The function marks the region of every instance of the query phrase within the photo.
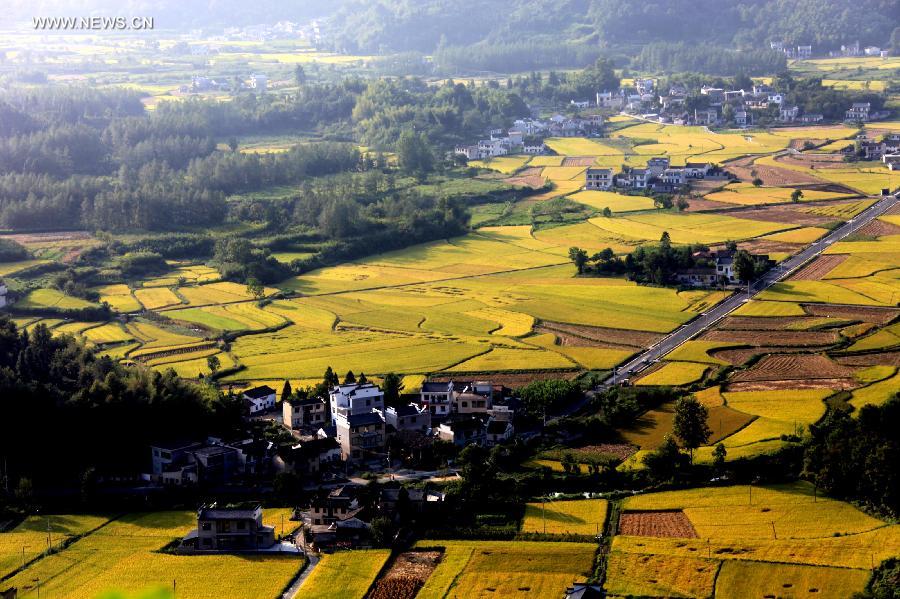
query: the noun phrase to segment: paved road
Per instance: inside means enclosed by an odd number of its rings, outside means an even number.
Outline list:
[[[301,574],[297,577],[283,594],[281,599],[293,599],[299,595],[300,589],[306,580],[318,564],[319,560],[319,555],[312,553],[308,553],[309,564]]]
[[[752,283],[749,292],[745,289],[736,292],[699,317],[680,327],[658,342],[619,367],[616,373],[605,379],[598,389],[605,389],[639,373],[651,365],[653,361],[661,358],[695,336],[709,329],[752,297],[767,289],[777,282],[783,280],[820,254],[831,245],[854,233],[875,218],[883,214],[897,203],[898,197],[888,196],[881,199],[869,208],[797,254],[779,264],[760,279]],[[588,400],[587,398],[570,408],[569,413],[574,413],[583,407]]]

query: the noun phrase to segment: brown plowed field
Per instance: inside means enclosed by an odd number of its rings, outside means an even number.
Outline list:
[[[796,225],[809,226],[818,226],[830,222],[834,222],[834,218],[811,214],[778,206],[776,207],[764,207],[749,209],[734,210],[726,212],[725,214],[738,218],[771,222],[776,222]]]
[[[900,367],[900,351],[885,352],[836,357],[835,360],[840,364],[848,366],[862,366],[887,365]]]
[[[534,188],[539,188],[543,186],[546,180],[541,176],[542,168],[531,167],[518,172],[515,176],[507,178],[503,181],[512,185],[526,186]]]
[[[514,373],[503,372],[499,373],[488,373],[483,375],[479,375],[479,379],[487,380],[498,385],[503,385],[509,388],[516,389],[534,381],[552,380],[559,379],[571,380],[577,377],[581,372],[573,370],[571,371],[541,371]],[[448,382],[452,380],[459,381],[459,376],[436,376],[428,378],[429,381],[440,382]]]
[[[738,330],[772,330],[781,331],[792,325],[815,319],[812,317],[754,317],[728,316],[719,325],[719,329]]]
[[[613,343],[574,335],[560,331],[556,329],[540,326],[535,326],[534,331],[538,333],[549,333],[555,335],[560,345],[576,347],[598,347],[611,349],[634,350],[635,346]]]
[[[594,157],[587,156],[585,157],[565,157],[563,161],[561,166],[572,167],[582,167],[593,166],[596,161]]]
[[[410,551],[398,555],[389,569],[382,578],[378,580],[372,592],[368,595],[369,599],[413,599],[421,587],[432,573],[441,559],[442,553],[438,551]]]
[[[865,322],[870,322],[883,325],[888,323],[900,315],[900,310],[889,308],[868,307],[860,306],[841,306],[822,304],[808,304],[803,306],[804,310],[809,314],[813,316],[827,316],[852,320],[857,320]]]
[[[649,332],[569,324],[544,321],[536,328],[545,332],[561,333],[593,341],[615,345],[641,348],[651,345],[663,337],[659,334]]]
[[[698,198],[687,198],[689,205],[686,212],[714,211],[731,209],[735,205],[722,202]]]
[[[755,165],[756,156],[749,156],[727,163],[726,169],[734,174],[743,181],[748,182],[752,181],[754,177],[751,171],[756,171],[756,176],[762,180],[764,185],[771,186],[785,186],[809,184],[826,184],[827,181],[796,171],[784,168],[780,168],[767,165]]]
[[[625,535],[651,537],[682,538],[698,538],[696,531],[687,516],[680,510],[665,511],[623,512],[620,517],[618,534]]]
[[[875,219],[864,226],[857,231],[857,235],[866,236],[877,237],[889,235],[895,235],[900,234],[900,226],[877,219]]]
[[[838,168],[847,166],[843,160],[843,155],[837,154],[825,154],[806,153],[802,154],[789,154],[778,157],[775,161],[807,168],[814,167],[815,169],[826,168]]]
[[[761,239],[755,239],[744,242],[738,242],[738,248],[742,249],[754,254],[761,254],[786,253],[791,254],[795,253],[803,247],[803,244],[799,244]],[[724,245],[719,246],[711,246],[711,249],[724,249]]]
[[[850,256],[846,254],[830,254],[826,255],[821,255],[810,263],[794,273],[789,280],[797,280],[818,281],[825,277],[828,273],[847,259]]]
[[[796,349],[788,347],[757,347],[753,348],[731,349],[712,350],[708,352],[710,356],[723,360],[733,365],[738,366],[744,364],[753,357],[760,354],[789,352]]]
[[[714,330],[704,334],[700,339],[710,341],[724,341],[757,346],[776,345],[797,347],[830,345],[836,342],[837,338],[836,333],[828,331],[746,331]]]
[[[796,390],[811,389],[832,389],[836,391],[851,389],[859,386],[859,383],[853,379],[839,378],[829,379],[787,380],[758,381],[742,382],[727,385],[726,391],[734,392],[757,391]]]
[[[764,357],[748,369],[737,373],[731,378],[731,382],[774,381],[805,379],[833,379],[848,378],[853,376],[853,369],[838,364],[824,356],[816,354],[775,354]]]

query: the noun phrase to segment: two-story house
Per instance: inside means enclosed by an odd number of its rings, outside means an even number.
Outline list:
[[[452,400],[454,392],[454,385],[451,380],[450,382],[424,382],[421,387],[420,394],[420,404],[429,410],[433,418],[443,418],[449,415],[451,411]]]
[[[613,185],[613,173],[612,169],[606,168],[588,168],[585,173],[585,190],[609,190]]]
[[[282,472],[291,472],[303,475],[316,475],[322,472],[326,467],[340,462],[341,456],[341,447],[333,437],[323,437],[303,441],[293,446],[281,448],[275,461],[277,469]]]
[[[336,420],[336,439],[341,447],[341,457],[344,461],[355,462],[361,462],[381,458],[385,448],[385,425],[384,420],[379,412],[368,412],[370,413],[348,414],[339,413]]]
[[[301,430],[316,429],[328,423],[327,414],[327,405],[324,399],[319,397],[308,397],[300,399],[290,399],[282,401],[283,422],[284,426],[292,430]]]
[[[483,445],[485,441],[485,426],[481,419],[473,417],[471,418],[444,423],[437,428],[437,435],[440,440],[450,442],[457,446],[462,447],[472,444],[479,445]]]
[[[196,536],[196,551],[245,551],[267,549],[275,544],[275,534],[274,527],[264,525],[262,507],[258,504],[235,507],[219,507],[214,503],[198,509]]]
[[[263,385],[246,390],[241,394],[244,401],[247,412],[252,416],[264,413],[275,407],[276,399],[276,391],[269,386]]]
[[[870,121],[871,103],[867,102],[856,102],[845,112],[845,120],[854,122],[858,121],[865,122]]]
[[[370,383],[353,383],[335,386],[329,393],[329,402],[331,423],[336,425],[338,416],[345,416],[370,413],[375,409],[384,410],[384,394],[378,385]]]
[[[425,434],[431,429],[431,413],[427,407],[411,403],[407,405],[398,407],[387,407],[382,413],[386,426],[391,427],[397,432],[405,431],[414,432]]]

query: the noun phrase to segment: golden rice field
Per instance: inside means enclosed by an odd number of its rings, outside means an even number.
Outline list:
[[[619,595],[646,593],[667,596],[745,596],[750,588],[754,595],[792,593],[840,598],[862,589],[868,579],[870,566],[900,551],[900,526],[887,524],[869,516],[849,504],[816,495],[811,485],[802,482],[775,486],[737,486],[654,493],[627,498],[623,502],[623,510],[681,510],[696,532],[698,538],[678,538],[618,536],[613,539],[607,583],[609,590]],[[709,577],[709,564],[719,568],[718,576]]]
[[[156,512],[126,515],[89,534],[58,553],[40,560],[6,582],[19,588],[20,595],[31,596],[36,579],[40,580],[42,596],[64,599],[93,599],[105,592],[113,590],[130,593],[156,588],[170,588],[175,580],[179,599],[243,599],[247,597],[276,597],[303,565],[302,558],[295,556],[229,555],[182,556],[158,552],[162,547],[185,534],[196,525],[196,514],[192,512]],[[276,532],[280,534],[281,518],[289,515],[290,509],[266,510],[265,523],[276,525]]]
[[[83,515],[48,515],[44,516],[29,516],[11,530],[0,534],[0,577],[5,576],[17,568],[37,557],[50,546],[55,548],[73,537],[84,534],[101,526],[109,520],[105,516]],[[50,532],[48,537],[48,523]]]
[[[0,276],[10,276],[28,268],[49,262],[48,260],[22,260],[24,261],[8,262],[0,262]]]
[[[113,310],[122,313],[136,312],[141,310],[142,306],[132,294],[131,289],[125,284],[114,284],[100,287],[95,289],[100,295],[100,301],[108,303]]]
[[[415,546],[419,548],[443,547],[443,558],[417,595],[417,599],[457,599],[488,596],[507,596],[543,598],[561,595],[573,580],[584,580],[590,572],[597,546],[591,543],[421,540]]]
[[[551,501],[540,503],[530,503],[526,505],[521,531],[528,533],[596,535],[602,532],[605,524],[608,507],[608,501],[601,499],[575,500]]]
[[[31,291],[21,300],[16,305],[18,308],[27,309],[54,308],[63,310],[70,309],[80,309],[95,306],[97,305],[77,297],[69,296],[55,289],[44,288]]]
[[[183,304],[182,300],[171,290],[165,287],[150,287],[134,290],[134,296],[147,310],[156,310],[163,308]]]
[[[633,240],[640,243],[659,240],[664,232],[668,232],[672,243],[703,243],[710,244],[730,240],[743,240],[790,229],[797,228],[790,224],[743,219],[725,215],[690,213],[659,212],[608,218],[599,217],[590,219],[589,223],[611,235]]]
[[[632,212],[646,210],[651,210],[655,208],[652,198],[641,196],[631,196],[608,191],[588,190],[584,190],[571,195],[569,199],[589,206],[599,211],[609,208],[614,213]]]
[[[390,550],[362,550],[338,552],[324,556],[301,587],[299,596],[305,599],[323,599],[334,597],[336,592],[336,584],[340,589],[340,595],[349,599],[363,599],[378,574],[389,558]]]
[[[747,206],[792,202],[791,195],[796,189],[788,187],[757,187],[747,183],[736,183],[727,185],[719,191],[705,195],[705,199]],[[803,196],[800,201],[805,202],[824,200],[839,199],[848,195],[839,193],[809,190],[802,190]]]
[[[662,367],[642,377],[635,381],[635,385],[642,386],[667,386],[688,385],[701,379],[710,367],[706,364],[691,362],[673,362],[664,362]]]
[[[468,164],[470,167],[490,169],[506,174],[512,174],[524,167],[531,157],[523,155],[516,155],[514,156],[499,156],[486,159],[469,161]]]

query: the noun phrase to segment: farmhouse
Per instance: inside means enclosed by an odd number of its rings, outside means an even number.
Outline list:
[[[684,169],[685,177],[689,179],[704,179],[709,173],[711,166],[708,162],[701,163],[693,162],[687,162]]]
[[[652,157],[647,162],[647,170],[651,176],[658,176],[670,167],[670,159],[667,157]]]
[[[341,455],[341,447],[333,437],[315,438],[280,450],[276,462],[277,471],[290,472],[303,475],[315,475],[320,473],[328,467],[340,461]]]
[[[407,405],[398,407],[388,407],[381,413],[387,426],[392,428],[393,432],[406,431],[420,432],[424,434],[431,430],[431,414],[428,408],[413,403]]]
[[[800,111],[799,107],[795,106],[796,105],[786,106],[782,105],[779,110],[779,120],[786,123],[795,121],[798,118]]]
[[[685,169],[681,168],[666,168],[660,177],[664,184],[675,187],[679,187],[684,185],[686,181],[686,176]]]
[[[0,278],[0,308],[4,308],[8,303],[7,298],[8,290],[7,286],[4,281]]]
[[[508,420],[499,420],[491,418],[488,422],[485,431],[485,438],[486,444],[490,446],[510,440],[513,436],[514,432],[514,428],[512,422]]]
[[[235,507],[219,507],[214,503],[198,509],[197,528],[185,537],[185,544],[192,544],[195,551],[251,551],[271,548],[275,543],[275,534],[274,527],[263,525],[262,518],[263,512],[260,504]]]
[[[479,445],[483,445],[485,441],[485,425],[480,419],[474,417],[441,424],[437,430],[437,436],[440,440],[449,442],[460,447],[472,444]]]
[[[375,409],[382,410],[384,406],[384,394],[378,386],[371,383],[352,383],[335,386],[329,393],[329,405],[332,424],[337,424],[337,417],[371,413]]]
[[[385,424],[384,420],[379,412],[371,412],[355,414],[347,413],[339,413],[336,420],[336,439],[341,448],[341,458],[345,461],[358,463],[380,459],[385,447]]]
[[[866,122],[870,120],[871,103],[867,102],[856,102],[852,104],[851,108],[846,111],[845,116],[845,121],[859,121]]]
[[[420,391],[420,404],[424,407],[428,409],[432,416],[440,418],[445,417],[450,414],[452,401],[454,390],[454,384],[451,380],[450,382],[427,382],[423,383]]]
[[[676,275],[676,279],[680,284],[698,287],[710,287],[714,286],[719,282],[720,278],[715,268],[690,268],[679,271]]]
[[[246,390],[242,394],[245,406],[250,415],[255,415],[263,413],[275,407],[276,398],[276,391],[270,387],[263,385]]]
[[[606,168],[587,168],[585,175],[585,189],[590,190],[607,190],[613,187],[613,173],[612,169]]]
[[[326,424],[327,405],[324,399],[319,397],[309,397],[300,399],[294,398],[282,400],[283,425],[291,430],[302,430],[315,429]]]
[[[306,523],[313,526],[324,525],[329,525],[335,522],[353,517],[359,512],[359,503],[350,487],[343,486],[331,490],[327,496],[313,499],[306,511],[301,514]]]
[[[740,127],[747,127],[752,126],[753,122],[753,118],[752,114],[748,111],[744,110],[739,110],[734,113],[734,120],[736,125]]]
[[[260,74],[253,74],[250,79],[250,83],[249,87],[257,92],[262,93],[266,91],[267,87],[267,79],[266,75]]]

